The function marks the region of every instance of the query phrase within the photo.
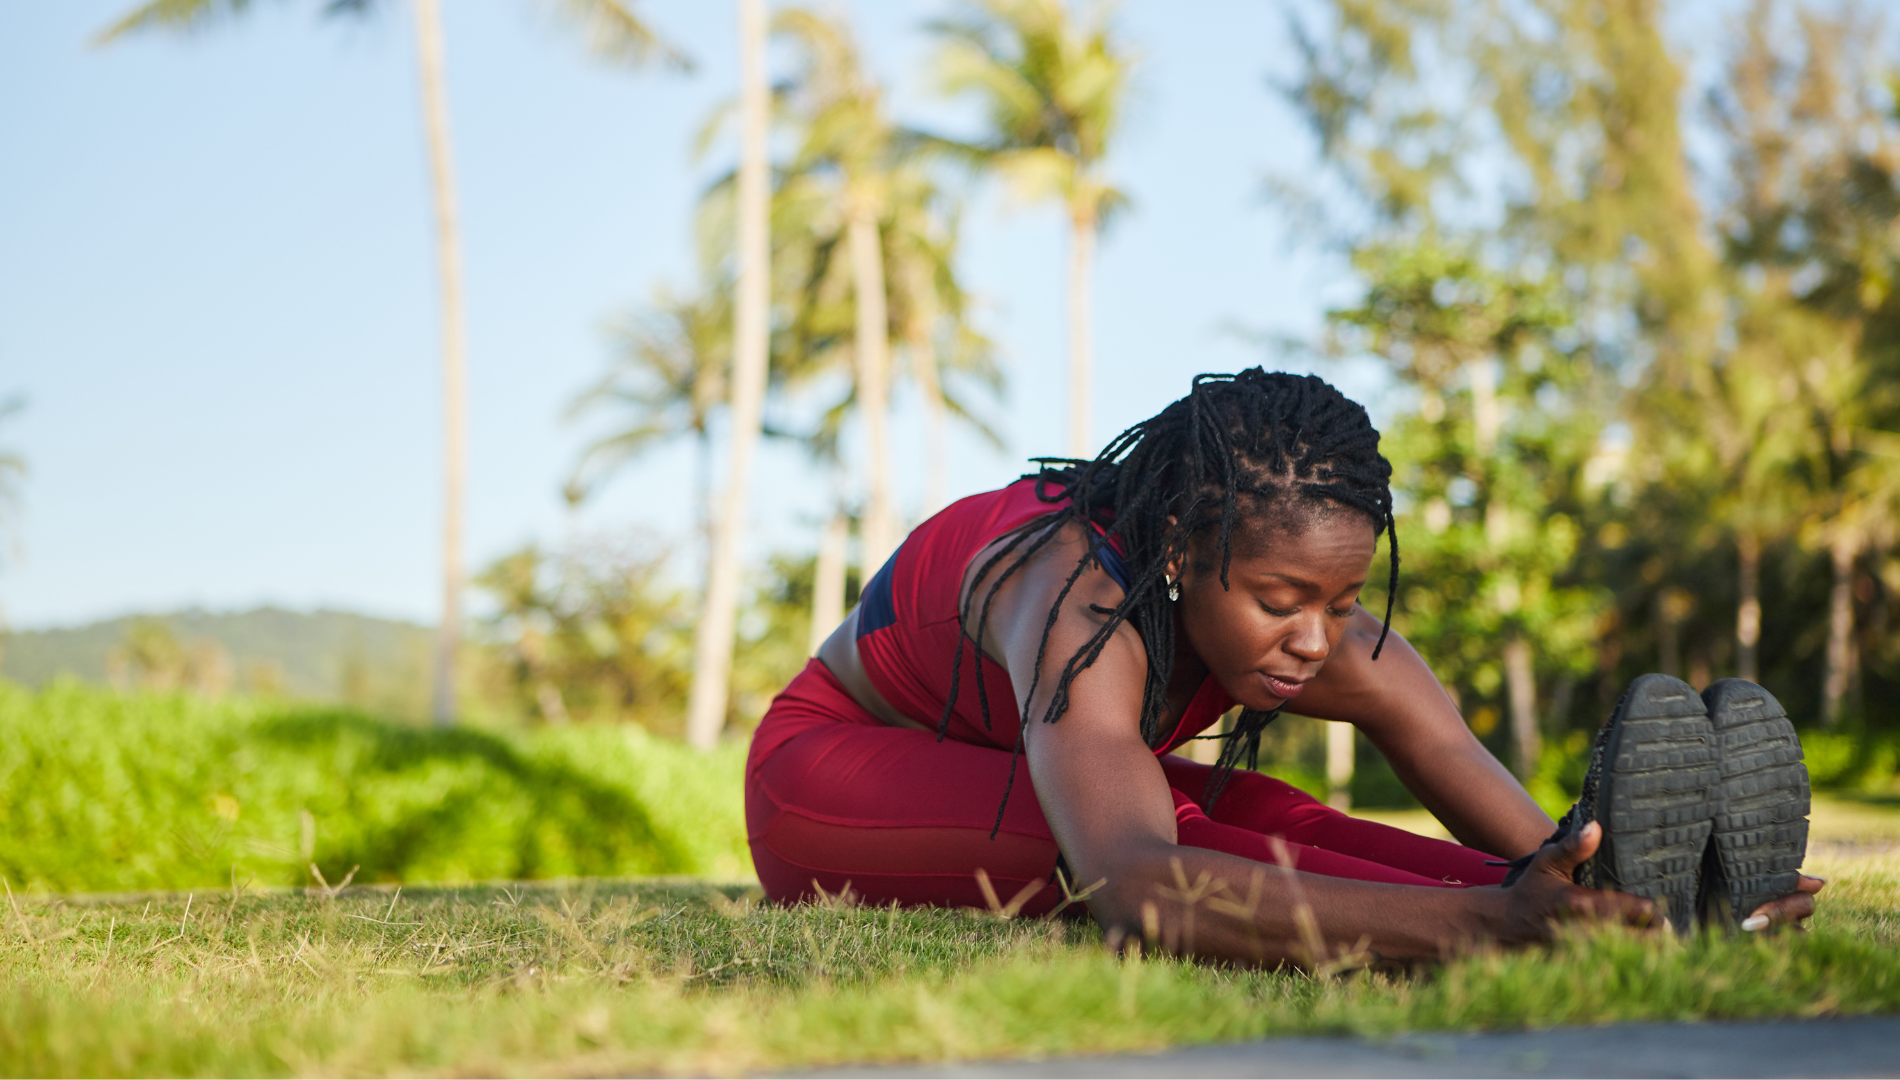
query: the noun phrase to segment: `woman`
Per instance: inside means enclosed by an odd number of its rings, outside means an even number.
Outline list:
[[[1393,959],[1431,958],[1466,943],[1542,941],[1554,922],[1581,913],[1643,925],[1662,915],[1650,899],[1578,886],[1632,881],[1631,858],[1596,866],[1600,829],[1594,801],[1546,845],[1553,823],[1471,734],[1435,677],[1411,647],[1357,603],[1381,531],[1395,544],[1388,465],[1364,410],[1319,379],[1250,370],[1235,376],[1199,376],[1188,396],[1121,435],[1093,462],[1047,462],[1039,475],[957,503],[918,527],[866,587],[862,601],[766,713],[746,767],[748,829],[756,867],[769,895],[784,903],[849,887],[866,902],[982,906],[1011,898],[1030,915],[1068,903],[1071,882],[1113,939],[1133,933],[1202,956],[1268,963],[1317,960],[1316,951],[1351,948]],[[1282,782],[1234,766],[1257,752],[1261,728],[1296,697],[1300,714],[1354,723],[1463,846],[1347,817]],[[1719,783],[1707,710],[1658,690],[1667,708],[1641,700],[1608,725],[1691,724],[1703,756],[1666,774],[1674,807],[1627,828],[1625,855],[1691,829],[1706,841]],[[1238,704],[1242,710],[1213,767],[1170,754]],[[1658,862],[1638,892],[1677,903],[1696,871]],[[1820,882],[1807,879],[1758,913],[1775,921],[1805,917]],[[1632,753],[1610,753],[1586,791],[1626,784]],[[1399,564],[1395,545],[1389,553],[1387,619]],[[1504,865],[1486,852],[1518,860],[1508,888]]]

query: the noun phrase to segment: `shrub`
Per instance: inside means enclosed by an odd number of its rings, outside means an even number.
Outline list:
[[[631,728],[607,727],[529,734],[413,727],[345,709],[301,707],[246,700],[212,702],[182,694],[122,694],[66,681],[36,693],[0,683],[0,871],[19,888],[66,891],[191,888],[229,884],[296,885],[310,882],[312,862],[333,883],[357,867],[356,881],[466,882],[485,879],[683,873],[735,878],[747,872],[739,788],[740,746],[705,757]]]

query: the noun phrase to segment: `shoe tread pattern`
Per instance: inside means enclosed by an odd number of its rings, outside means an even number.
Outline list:
[[[1701,699],[1687,683],[1665,676],[1648,674],[1632,683],[1611,722],[1614,726],[1597,797],[1596,815],[1606,829],[1598,858],[1597,885],[1644,897],[1664,905],[1676,928],[1685,931],[1693,924],[1700,868],[1712,827],[1711,816],[1722,780],[1720,751]]]
[[[1793,892],[1805,857],[1811,790],[1798,738],[1780,703],[1767,691],[1751,683],[1728,678],[1710,686],[1705,696],[1723,755],[1723,780],[1714,817],[1715,847],[1732,911],[1744,915],[1763,903]]]

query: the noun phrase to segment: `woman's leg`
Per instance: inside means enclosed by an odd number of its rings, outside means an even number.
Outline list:
[[[860,707],[815,659],[774,702],[754,738],[746,779],[748,835],[757,873],[769,897],[787,903],[816,897],[818,888],[835,895],[848,885],[866,903],[982,907],[988,906],[974,872],[984,869],[998,898],[1006,903],[1028,885],[1039,887],[1023,913],[1039,914],[1055,907],[1061,892],[1048,883],[1058,854],[1021,759],[1000,830],[991,838],[1010,769],[1009,753],[935,738],[933,734],[885,726]]]
[[[791,903],[847,887],[866,902],[985,908],[988,902],[975,875],[982,868],[1001,902],[1034,885],[1023,913],[1036,915],[1056,907],[1061,893],[1050,881],[1058,853],[1022,761],[999,829],[996,815],[1012,765],[1005,751],[934,739],[929,733],[884,726],[855,703],[823,666],[814,660],[774,702],[754,737],[746,777],[748,835],[757,873],[771,899]],[[1212,770],[1169,755],[1161,759],[1174,791],[1179,842],[1275,865],[1289,860],[1297,870],[1354,879],[1426,886],[1491,883],[1502,875],[1478,852],[1340,815],[1287,785],[1253,773],[1236,772],[1211,818],[1197,803]]]
[[[1343,814],[1292,786],[1259,773],[1235,769],[1211,811],[1205,810],[1204,796],[1213,768],[1169,754],[1161,758],[1170,786],[1185,795],[1208,819],[1207,827],[1196,824],[1195,830],[1229,828],[1263,837],[1276,836],[1290,844],[1399,871],[1428,884],[1463,885],[1500,884],[1506,869],[1485,864],[1494,857],[1476,850]],[[1320,868],[1333,862],[1314,855],[1302,856],[1297,868],[1335,876],[1364,877],[1363,873],[1340,873]],[[1191,843],[1184,831],[1182,843]],[[1243,843],[1236,838],[1225,843]]]

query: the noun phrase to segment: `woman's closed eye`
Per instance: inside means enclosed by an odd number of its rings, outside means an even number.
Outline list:
[[[1297,614],[1301,610],[1297,606],[1285,609],[1276,608],[1262,601],[1261,606],[1264,611],[1273,616],[1283,618],[1290,617]],[[1326,614],[1335,618],[1348,618],[1354,613],[1356,606],[1356,601],[1344,608],[1340,608],[1329,605],[1326,609]]]

